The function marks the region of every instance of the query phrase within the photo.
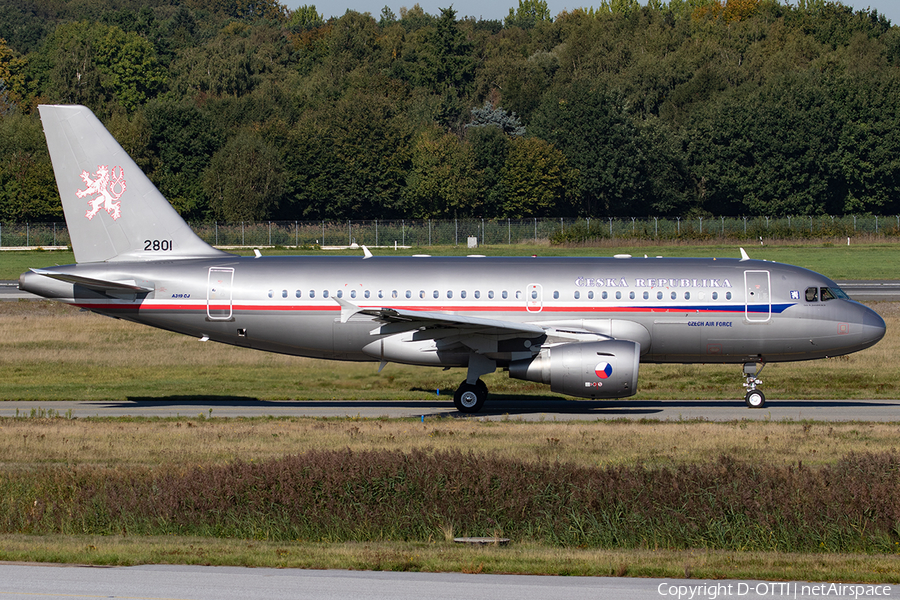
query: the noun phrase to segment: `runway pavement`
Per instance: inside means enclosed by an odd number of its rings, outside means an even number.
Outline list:
[[[771,399],[764,409],[748,409],[742,400],[609,400],[605,401],[571,400],[553,396],[523,398],[502,396],[494,399],[489,398],[484,410],[476,415],[465,415],[456,411],[450,398],[418,401],[273,401],[244,398],[169,397],[132,399],[120,401],[0,401],[0,417],[55,415],[77,418],[94,417],[212,417],[217,418],[254,417],[303,417],[402,418],[428,419],[443,418],[461,418],[498,420],[511,419],[528,421],[563,420],[651,419],[666,421],[692,420],[723,421],[758,420],[789,421],[851,421],[900,422],[900,400],[811,400]]]
[[[828,593],[830,584],[725,580],[710,581],[599,577],[562,577],[444,573],[410,573],[222,567],[156,565],[104,568],[63,565],[0,564],[0,598],[14,600],[34,599],[59,600],[77,598],[124,598],[150,600],[334,600],[352,598],[356,600],[458,600],[464,598],[470,600],[594,600],[600,598],[636,600],[706,598],[729,599],[788,598],[806,600],[828,596],[855,597],[892,596],[897,585],[861,585],[852,589],[844,588],[844,593]]]

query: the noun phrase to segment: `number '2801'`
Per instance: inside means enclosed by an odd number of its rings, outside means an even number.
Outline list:
[[[144,242],[145,244],[144,251],[160,251],[164,252],[173,250],[173,244],[172,240],[145,240]]]

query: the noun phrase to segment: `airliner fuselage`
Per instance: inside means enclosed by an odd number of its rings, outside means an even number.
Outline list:
[[[95,291],[80,284],[31,273],[22,276],[21,288],[99,312],[210,340],[257,349],[310,357],[356,361],[379,360],[438,366],[467,366],[471,348],[464,344],[426,347],[406,339],[416,326],[402,332],[380,331],[376,316],[356,315],[342,323],[339,299],[361,308],[390,308],[534,324],[544,330],[543,335],[522,334],[497,342],[486,355],[502,367],[531,357],[533,347],[555,340],[625,339],[640,343],[640,362],[735,363],[808,360],[854,352],[874,344],[884,333],[884,321],[872,310],[847,298],[833,281],[803,268],[770,262],[738,259],[405,257],[287,257],[277,256],[78,265],[58,268],[65,273],[103,281],[135,281],[149,290]],[[383,340],[389,339],[385,357]]]

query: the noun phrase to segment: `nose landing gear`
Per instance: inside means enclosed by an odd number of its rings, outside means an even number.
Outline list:
[[[742,386],[748,389],[745,398],[745,402],[749,408],[763,408],[765,405],[765,396],[761,390],[757,389],[757,385],[762,385],[762,380],[758,378],[766,363],[760,362],[758,363],[744,363],[743,370],[745,381]]]

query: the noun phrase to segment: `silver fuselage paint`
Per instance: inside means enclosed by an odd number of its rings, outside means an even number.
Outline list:
[[[549,331],[575,329],[640,342],[641,362],[674,363],[735,363],[809,360],[855,352],[875,344],[885,333],[885,323],[872,309],[847,299],[806,302],[804,291],[809,287],[837,289],[835,282],[804,268],[758,260],[657,258],[401,257],[230,257],[143,262],[85,263],[45,269],[99,280],[132,282],[154,291],[131,293],[103,293],[29,272],[20,277],[21,289],[105,314],[201,338],[261,350],[308,357],[356,361],[381,360],[385,338],[374,318],[357,315],[343,323],[337,296],[357,306],[428,311],[541,325]],[[393,338],[389,342],[410,349],[391,360],[423,365],[466,366],[469,353],[440,355]],[[502,367],[549,341],[518,336],[492,355]]]

